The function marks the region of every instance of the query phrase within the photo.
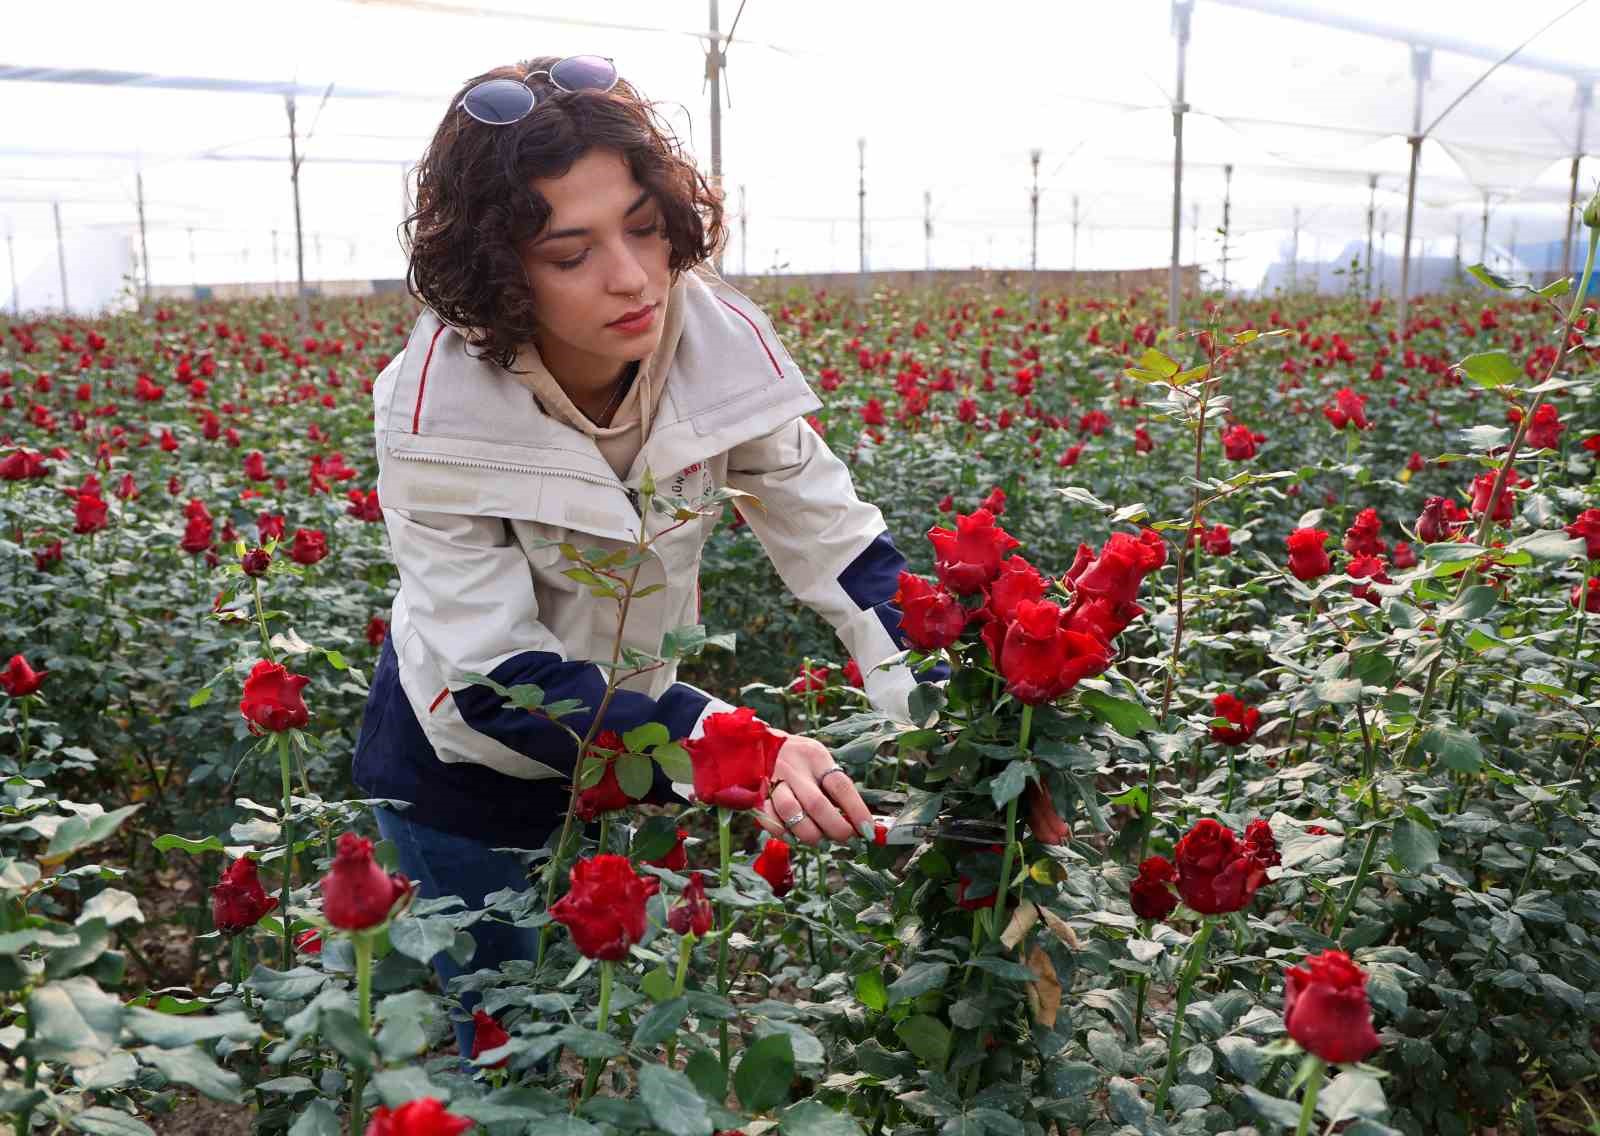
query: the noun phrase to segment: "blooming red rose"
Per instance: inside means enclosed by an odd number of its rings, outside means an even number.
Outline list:
[[[252,577],[260,577],[266,575],[271,563],[271,555],[263,548],[257,547],[246,552],[241,559],[241,569],[245,575]]]
[[[301,691],[310,681],[309,677],[293,674],[280,664],[267,660],[259,660],[245,681],[240,706],[241,715],[249,722],[253,733],[265,731],[277,732],[305,726],[309,719],[308,710],[303,701]]]
[[[1024,704],[1035,705],[1050,701],[1067,692],[1083,678],[1101,673],[1111,664],[1105,643],[1093,635],[1066,627],[1060,606],[1048,601],[1023,600],[1018,604],[1015,620],[1006,626],[1000,650],[994,661],[1006,683],[1008,692]],[[994,644],[987,627],[985,637],[993,653]]]
[[[793,888],[794,880],[791,864],[791,849],[787,842],[777,838],[768,838],[751,868],[767,882],[776,896],[781,898]]]
[[[244,459],[243,468],[246,477],[253,481],[269,481],[271,476],[267,469],[264,456],[261,451],[251,451]]]
[[[692,761],[695,797],[701,802],[739,810],[756,808],[765,800],[776,759],[784,739],[756,718],[752,708],[742,707],[733,711],[709,714],[703,721],[703,735],[682,742]]]
[[[380,616],[374,615],[370,619],[365,631],[366,641],[374,648],[381,648],[387,636],[389,627],[388,622]]]
[[[1137,596],[1145,576],[1165,563],[1167,556],[1166,544],[1158,532],[1146,528],[1137,536],[1119,532],[1110,535],[1097,555],[1086,557],[1087,546],[1080,545],[1077,557],[1065,577],[1078,595],[1103,598],[1113,604],[1131,603]]]
[[[1600,508],[1585,509],[1572,523],[1565,526],[1564,531],[1569,538],[1584,540],[1586,545],[1586,557],[1591,561],[1600,561]]]
[[[1244,843],[1247,850],[1266,867],[1281,865],[1281,857],[1269,822],[1259,818],[1249,822],[1244,833]]]
[[[702,873],[696,871],[690,875],[679,902],[669,911],[667,920],[670,930],[680,935],[692,934],[703,938],[713,927],[713,908],[706,896]]]
[[[50,472],[41,454],[24,449],[17,449],[0,462],[0,480],[15,481],[44,478]]]
[[[884,409],[880,400],[872,397],[859,411],[860,416],[864,424],[870,426],[882,426],[886,424]]]
[[[1222,432],[1222,439],[1226,458],[1235,461],[1244,461],[1255,457],[1259,451],[1254,433],[1244,424],[1237,424]]]
[[[986,601],[981,611],[983,618],[1007,623],[1014,618],[1017,606],[1023,600],[1038,601],[1044,597],[1048,584],[1044,577],[1022,556],[1012,556],[1002,563],[1000,572],[987,588]]]
[[[626,957],[632,945],[641,940],[647,930],[646,902],[659,888],[658,878],[637,876],[627,857],[606,853],[577,861],[570,871],[570,890],[550,908],[551,918],[567,927],[579,952],[590,958],[615,962]]]
[[[347,494],[348,505],[346,510],[347,514],[368,523],[383,522],[383,513],[377,490],[364,491],[352,488]]]
[[[206,551],[214,541],[214,522],[208,517],[196,517],[187,521],[185,531],[180,544],[182,550],[193,555]]]
[[[1218,522],[1209,529],[1202,528],[1200,539],[1203,549],[1210,555],[1222,557],[1231,555],[1233,548],[1231,541],[1231,532],[1228,526]]]
[[[80,535],[85,535],[107,528],[109,505],[96,493],[83,492],[78,494],[75,504],[75,516],[73,532]]]
[[[256,861],[244,856],[230,864],[219,881],[210,891],[214,927],[224,935],[233,935],[252,927],[277,906],[278,898],[267,896],[259,880]]]
[[[622,739],[615,731],[602,730],[593,741],[590,752],[590,760],[604,759],[605,767],[601,779],[593,785],[580,791],[574,807],[576,816],[585,822],[592,821],[601,814],[623,810],[635,803],[621,787],[617,777],[615,759],[625,748]]]
[[[1587,589],[1582,581],[1573,587],[1570,594],[1570,601],[1573,606],[1591,614],[1600,614],[1600,577],[1592,577],[1587,582]]]
[[[1134,436],[1135,434],[1134,448],[1136,453],[1147,453],[1152,451],[1155,447],[1153,440],[1144,426],[1135,426]]]
[[[0,689],[13,698],[18,698],[34,694],[40,689],[44,677],[50,673],[48,670],[34,670],[21,653],[12,655],[4,671],[0,671]]]
[[[1392,563],[1395,568],[1402,570],[1415,567],[1418,561],[1414,551],[1409,543],[1404,541],[1398,541],[1392,551]]]
[[[1201,818],[1179,841],[1175,848],[1179,892],[1184,902],[1200,914],[1215,914],[1236,911],[1246,906],[1266,879],[1266,866],[1256,859],[1233,831],[1212,818]]]
[[[280,514],[272,514],[264,512],[259,514],[257,519],[258,537],[263,543],[272,540],[282,541],[285,533],[285,517]]]
[[[1331,1063],[1359,1062],[1380,1048],[1381,1042],[1373,1027],[1371,1006],[1366,992],[1367,975],[1343,952],[1330,949],[1306,961],[1305,966],[1288,968],[1285,973],[1284,1018],[1287,1033],[1306,1050]]]
[[[1070,468],[1076,465],[1085,447],[1084,443],[1077,443],[1067,447],[1059,457],[1057,461],[1058,466],[1062,468]]]
[[[1393,582],[1387,573],[1384,558],[1374,555],[1355,556],[1345,570],[1354,579],[1369,579],[1377,583],[1389,584]],[[1352,588],[1352,595],[1356,598],[1362,599],[1375,606],[1379,605],[1380,599],[1370,586],[1362,585]]]
[[[1358,429],[1365,430],[1372,427],[1364,412],[1367,396],[1359,394],[1349,388],[1343,388],[1336,393],[1333,400],[1323,407],[1322,413],[1336,430],[1343,430],[1349,423],[1354,423]]]
[[[1130,886],[1130,904],[1136,916],[1141,919],[1164,920],[1177,907],[1179,899],[1169,886],[1177,877],[1174,867],[1165,857],[1157,855],[1148,858],[1141,863],[1137,877]]]
[[[921,577],[901,569],[894,601],[901,611],[900,629],[912,645],[924,651],[936,651],[956,642],[967,623],[969,614],[956,598],[942,587],[936,587]]]
[[[468,1118],[449,1113],[442,1102],[433,1097],[422,1097],[410,1101],[392,1110],[386,1106],[378,1106],[373,1112],[364,1136],[458,1136],[474,1126],[475,1122]]]
[[[1560,422],[1558,410],[1552,403],[1544,402],[1537,407],[1528,428],[1527,435],[1528,444],[1535,449],[1559,449],[1560,438],[1566,427]]]
[[[339,838],[332,867],[322,880],[323,914],[332,925],[347,930],[363,930],[383,923],[397,902],[410,892],[412,885],[404,874],[387,874],[372,857],[372,841],[346,831]]]
[[[1472,487],[1473,497],[1470,510],[1474,514],[1481,514],[1489,508],[1490,499],[1499,470],[1489,470],[1475,477]],[[1514,497],[1510,476],[1502,489],[1499,498],[1494,507],[1492,519],[1497,522],[1507,522],[1511,520],[1514,510]]]
[[[1324,546],[1328,536],[1326,531],[1313,528],[1297,528],[1289,534],[1287,541],[1290,571],[1301,581],[1315,580],[1331,571],[1331,562]]]
[[[322,531],[303,528],[297,528],[293,536],[290,552],[290,559],[303,565],[313,565],[326,557],[328,551],[326,537]]]
[[[1225,692],[1216,696],[1213,702],[1214,717],[1225,718],[1232,725],[1226,726],[1211,726],[1210,733],[1212,739],[1219,743],[1234,746],[1243,745],[1253,737],[1259,726],[1262,712],[1254,707],[1248,707],[1232,693]]]
[[[1380,537],[1381,521],[1375,509],[1370,507],[1360,511],[1344,535],[1343,547],[1353,556],[1372,555],[1381,554],[1387,550],[1387,545]]]
[[[979,591],[999,574],[1001,559],[1021,543],[994,523],[994,515],[985,509],[980,508],[969,515],[956,515],[956,531],[937,527],[931,528],[927,535],[935,550],[935,571],[941,583],[955,595],[969,595]]]
[[[496,1019],[481,1009],[475,1009],[473,1013],[474,1034],[470,1057],[474,1062],[484,1053],[499,1048],[510,1041],[510,1036]],[[492,1068],[502,1068],[509,1062],[509,1055],[490,1066]]]

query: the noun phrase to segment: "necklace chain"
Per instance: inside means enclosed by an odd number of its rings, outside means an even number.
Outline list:
[[[617,380],[616,389],[610,401],[606,407],[594,421],[596,425],[604,427],[604,424],[619,405],[628,384],[629,375],[625,374]]]

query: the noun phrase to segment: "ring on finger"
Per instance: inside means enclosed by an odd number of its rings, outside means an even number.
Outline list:
[[[804,810],[802,810],[787,818],[780,818],[782,824],[786,831],[792,832],[795,825],[805,820],[807,815]]]
[[[831,774],[837,773],[842,774],[849,778],[849,774],[841,766],[833,765],[821,773],[817,778],[817,783],[819,787],[823,786],[826,777]]]

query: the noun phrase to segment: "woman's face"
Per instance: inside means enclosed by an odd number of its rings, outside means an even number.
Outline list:
[[[518,248],[534,295],[541,357],[554,375],[584,387],[609,383],[625,363],[649,357],[659,342],[671,276],[668,265],[671,246],[665,235],[659,205],[634,179],[623,156],[614,150],[594,149],[586,153],[561,177],[534,179],[530,185],[548,201],[553,212],[544,230]],[[649,308],[646,319],[618,325],[619,318]]]

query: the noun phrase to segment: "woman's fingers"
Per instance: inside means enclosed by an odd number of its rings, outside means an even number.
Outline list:
[[[805,814],[809,812],[799,800],[787,778],[772,794],[766,805],[757,815],[762,825],[771,835],[785,839],[793,838],[810,845],[819,844],[823,834],[821,829]],[[802,815],[802,819],[791,824],[784,823],[797,815]]]
[[[841,810],[854,831],[852,835],[871,840],[873,831],[873,818],[848,773],[842,771],[829,773],[824,770],[818,781],[818,785]]]

